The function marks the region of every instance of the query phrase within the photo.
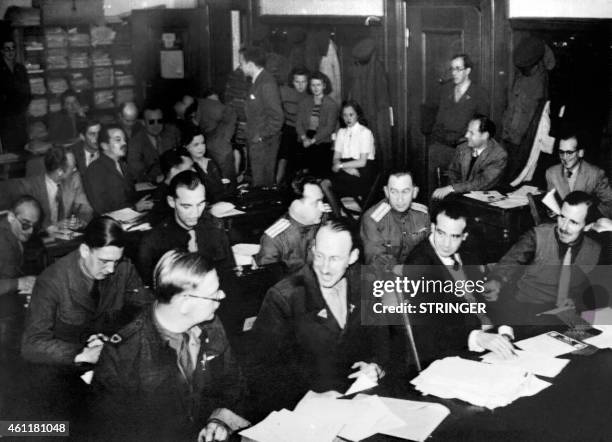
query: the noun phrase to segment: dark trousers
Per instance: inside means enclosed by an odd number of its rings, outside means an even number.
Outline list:
[[[252,185],[256,187],[265,186],[272,186],[275,182],[275,170],[280,140],[280,133],[269,137],[265,138],[260,142],[255,143],[249,142],[248,146],[249,160],[251,169]]]
[[[446,174],[449,166],[455,155],[455,148],[438,142],[435,142],[429,146],[428,153],[428,195],[432,195],[430,194],[441,185],[445,185],[445,182],[439,183],[438,180],[438,168],[441,177]]]

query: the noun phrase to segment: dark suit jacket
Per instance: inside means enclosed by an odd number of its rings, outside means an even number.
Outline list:
[[[488,190],[493,188],[499,183],[503,176],[507,161],[507,154],[504,148],[499,145],[495,140],[489,140],[488,145],[476,160],[470,173],[468,174],[469,167],[472,155],[472,149],[465,143],[458,147],[454,158],[449,167],[448,173],[450,182],[457,193],[463,193],[475,190]]]
[[[599,201],[598,207],[602,214],[607,217],[612,217],[612,189],[605,173],[602,169],[587,162],[582,160],[578,169],[574,186],[574,190],[580,190],[594,195]],[[566,197],[570,190],[567,178],[563,174],[563,169],[561,164],[557,164],[547,169],[546,174],[547,188],[550,190],[555,189],[562,199]]]
[[[322,101],[319,118],[319,124],[314,137],[317,143],[327,143],[331,142],[331,136],[337,127],[339,110],[338,105],[332,98],[326,95]],[[314,104],[314,100],[312,96],[308,96],[298,103],[298,110],[296,122],[296,130],[299,137],[306,134],[308,130],[310,117]]]
[[[65,217],[68,218],[73,215],[87,222],[93,217],[93,210],[88,200],[83,187],[80,174],[74,173],[69,181],[62,183],[62,199]],[[43,216],[41,224],[42,228],[47,228],[51,223],[50,217],[51,209],[51,203],[55,204],[55,201],[51,202],[48,195],[44,173],[38,175],[24,178],[20,181],[23,189],[21,193],[31,195],[37,199],[41,205],[43,212]]]
[[[130,206],[135,202],[136,196],[133,181],[127,172],[124,165],[121,166],[124,172],[124,176],[118,171],[113,160],[103,153],[102,153],[99,158],[95,161],[85,170],[84,181],[86,193],[91,205],[96,213],[101,214]]]
[[[18,284],[18,278],[23,276],[22,270],[23,258],[23,249],[17,238],[12,231],[6,215],[3,215],[0,219],[0,318],[23,313],[24,309],[23,304],[17,294]]]
[[[66,111],[62,110],[62,111],[49,114],[49,139],[55,143],[68,141],[74,139],[79,136],[79,125],[83,122],[84,118],[77,115],[74,119],[74,124]]]
[[[247,122],[246,129],[248,141],[252,141],[258,137],[267,138],[277,135],[281,132],[284,116],[281,103],[279,90],[276,81],[272,75],[264,69],[258,76],[256,80],[251,86],[245,102],[245,111]]]
[[[469,334],[472,330],[479,329],[481,324],[477,316],[472,314],[436,314],[429,313],[410,316],[420,360],[423,365],[438,358],[459,352],[467,348]],[[427,237],[413,249],[407,258],[404,269],[404,276],[416,281],[422,278],[426,281],[455,281],[447,268],[441,261],[432,246]],[[411,300],[418,306],[425,302],[455,303],[464,302],[464,298],[456,296],[452,293],[429,292],[416,294]],[[475,256],[460,254],[466,276],[470,280],[475,281],[483,277],[478,265],[479,261]]]
[[[83,140],[79,140],[77,143],[73,144],[70,148],[73,153],[74,154],[78,171],[83,175],[88,166],[86,165],[85,148],[85,144]],[[101,151],[98,152],[102,155]]]
[[[312,268],[308,264],[267,291],[253,330],[255,346],[252,352],[248,367],[253,389],[262,395],[262,407],[266,407],[266,392],[283,392],[283,397],[270,398],[269,406],[291,406],[310,389],[317,391],[337,390],[345,391],[351,380],[347,378],[353,363],[359,361],[376,362],[384,368],[388,359],[387,328],[361,326],[360,272],[350,268],[347,274],[347,319],[345,328],[341,329],[324,299],[316,276]]]
[[[174,149],[180,145],[180,138],[177,130],[175,126],[166,125],[164,129],[160,134],[161,145],[155,148],[146,130],[140,130],[128,141],[127,164],[129,173],[138,182],[146,181],[155,182],[157,177],[161,174],[159,159],[160,155],[167,150]]]

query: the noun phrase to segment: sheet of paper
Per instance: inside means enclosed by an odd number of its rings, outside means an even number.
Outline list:
[[[515,345],[520,348],[527,351],[533,352],[540,355],[554,357],[572,352],[576,349],[568,344],[564,343],[545,334],[539,335],[516,342]]]
[[[594,346],[600,349],[608,348],[612,348],[612,331],[608,330],[599,335],[589,338],[585,339],[583,342]]]
[[[119,222],[124,223],[129,223],[133,222],[137,219],[143,215],[143,214],[132,209],[128,207],[126,208],[107,213],[106,215],[109,216]]]
[[[566,359],[560,359],[552,357],[544,356],[531,352],[519,350],[515,350],[517,357],[510,359],[504,359],[493,353],[488,353],[482,357],[483,362],[494,364],[513,366],[535,374],[551,378],[557,376],[570,361]]]
[[[506,197],[497,191],[471,191],[471,192],[464,194],[464,196],[481,201],[489,203],[500,201]]]
[[[257,254],[260,250],[260,244],[239,243],[232,246],[232,251],[237,254],[248,256],[252,256]]]
[[[243,331],[249,331],[252,329],[257,318],[258,317],[254,316],[252,317],[246,318],[243,324]]]
[[[345,393],[345,396],[351,395],[363,391],[368,390],[378,385],[378,383],[367,375],[361,374],[355,380]]]
[[[347,401],[355,405],[355,413],[352,419],[346,422],[338,435],[343,438],[355,442],[372,436],[390,427],[394,428],[403,424],[402,419],[392,414],[378,396],[368,396],[360,400]],[[336,400],[337,403],[343,400]]]
[[[149,182],[141,182],[135,184],[135,190],[138,192],[148,191],[156,189],[158,187],[153,184]]]
[[[561,213],[561,209],[555,197],[556,190],[554,189],[553,189],[547,193],[542,200],[542,203],[545,205],[556,214],[560,214]]]
[[[606,307],[604,308],[596,309],[582,312],[581,316],[589,323],[593,325],[594,327],[598,325],[612,325],[612,307]]]
[[[541,192],[538,188],[534,186],[524,185],[519,188],[519,189],[508,194],[508,196],[527,196],[527,194],[539,195]]]
[[[509,197],[502,200],[490,203],[493,206],[508,209],[512,208],[525,206],[529,204],[528,199],[524,198]]]
[[[247,213],[246,212],[239,210],[234,208],[234,209],[229,210],[218,215],[213,215],[216,216],[218,218],[223,218],[239,215]]]

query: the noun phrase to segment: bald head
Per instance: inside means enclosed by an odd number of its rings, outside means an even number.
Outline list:
[[[127,102],[122,105],[120,112],[120,118],[123,125],[130,127],[134,125],[138,117],[138,108],[134,102]]]

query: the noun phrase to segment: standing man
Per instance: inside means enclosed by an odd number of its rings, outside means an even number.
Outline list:
[[[24,275],[22,270],[23,260],[23,245],[30,239],[41,216],[41,210],[38,201],[29,196],[23,196],[15,201],[10,211],[0,218],[0,361],[6,354],[18,352],[20,337],[23,325],[23,319],[25,311],[23,307],[23,300],[19,299],[18,294],[30,295],[37,277]]]
[[[27,141],[26,114],[31,97],[30,86],[26,69],[22,64],[16,62],[16,43],[10,39],[5,39],[1,41],[2,58],[0,65],[0,139],[3,152],[21,151]]]
[[[507,154],[504,148],[493,139],[496,130],[495,125],[490,119],[484,116],[478,115],[470,120],[466,134],[467,141],[457,148],[453,160],[448,168],[449,185],[436,189],[432,194],[432,199],[442,199],[451,193],[462,193],[479,190],[490,190],[501,182],[507,162]]]
[[[361,222],[361,237],[363,244],[366,264],[387,265],[402,264],[411,250],[429,234],[430,221],[427,207],[422,204],[414,202],[419,190],[414,184],[412,174],[407,171],[397,171],[390,174],[384,190],[386,198],[366,211]]]
[[[581,191],[575,191],[568,194],[563,203],[556,224],[542,224],[534,227],[522,236],[519,240],[500,260],[494,268],[485,286],[487,292],[484,296],[490,301],[497,301],[500,297],[500,307],[496,309],[508,315],[508,320],[524,324],[534,319],[535,315],[556,307],[571,308],[588,283],[586,276],[598,263],[601,249],[600,245],[592,239],[584,235],[585,227],[595,220],[593,214],[594,202],[591,196]],[[520,270],[520,276],[516,277]]]
[[[605,172],[597,166],[591,164],[584,160],[584,148],[579,145],[575,134],[561,140],[559,146],[560,164],[552,166],[546,171],[547,187],[549,191],[555,189],[561,198],[565,198],[568,193],[576,190],[583,191],[596,197],[599,211],[608,218],[612,217],[612,189]]]
[[[281,407],[292,407],[309,390],[320,392],[332,390],[345,391],[353,378],[364,375],[376,380],[384,376],[383,367],[387,360],[388,344],[385,340],[387,330],[383,327],[362,327],[361,322],[361,304],[360,270],[352,266],[357,262],[359,252],[356,238],[344,221],[326,221],[317,231],[313,248],[313,262],[275,285],[266,294],[253,328],[255,346],[252,352],[249,367],[253,391],[262,401],[258,409],[264,412]],[[282,398],[277,394],[269,395],[282,390]]]
[[[462,252],[461,247],[468,235],[467,230],[468,214],[464,208],[455,202],[446,200],[440,203],[433,218],[429,237],[414,248],[406,259],[405,274],[414,279],[422,279],[429,284],[440,282],[445,285],[451,281],[456,290],[433,293],[429,292],[417,293],[413,300],[418,303],[425,302],[433,302],[451,304],[462,302],[477,303],[476,282],[484,277],[479,259]],[[499,333],[491,332],[493,325],[486,313],[478,314],[438,314],[430,313],[414,318],[417,347],[423,365],[449,353],[463,350],[466,344],[471,351],[480,351],[489,350],[505,358],[511,358],[513,353],[510,341],[513,337],[513,330],[507,326],[500,326]],[[467,289],[466,281],[473,282],[472,289]]]
[[[159,156],[164,152],[179,147],[181,142],[180,135],[176,126],[169,124],[164,124],[163,114],[160,108],[154,105],[148,105],[144,111],[144,129],[133,135],[128,141],[127,162],[128,170],[132,177],[138,182],[147,181],[155,183],[161,178],[161,174],[159,162]]]
[[[252,83],[245,104],[245,112],[247,121],[246,131],[252,177],[252,185],[257,186],[270,186],[274,184],[277,155],[279,149],[280,135],[284,117],[278,87],[276,81],[272,75],[264,69],[266,58],[265,51],[258,47],[248,47],[240,50],[240,67],[246,76],[251,77]]]
[[[278,262],[283,262],[290,272],[296,271],[308,262],[312,244],[315,234],[319,227],[324,212],[329,211],[329,207],[323,203],[323,193],[320,186],[320,180],[310,176],[305,176],[295,180],[293,186],[299,197],[292,202],[287,213],[268,228],[261,237],[261,248],[255,259],[258,265],[263,265]]]
[[[100,135],[100,144],[103,154],[86,169],[84,177],[84,184],[88,199],[96,213],[101,214],[127,207],[132,205],[136,194],[132,177],[128,174],[123,159],[126,154],[127,146],[124,132],[118,125],[110,125],[102,128]],[[134,204],[136,211],[150,210],[154,204],[147,195]]]
[[[432,192],[437,186],[437,170],[445,171],[452,160],[455,152],[455,147],[463,141],[462,137],[471,118],[476,114],[489,115],[489,100],[486,91],[472,82],[470,76],[473,66],[472,59],[466,54],[458,54],[452,57],[450,64],[450,69],[452,77],[452,84],[442,90],[440,96],[440,102],[431,137],[433,143],[429,147],[429,184],[428,192]]]
[[[197,252],[208,259],[220,270],[233,267],[234,261],[227,236],[221,222],[204,211],[206,207],[206,193],[205,188],[197,172],[188,169],[176,175],[170,182],[167,199],[168,204],[173,210],[172,216],[156,226],[146,235],[140,245],[137,264],[144,281],[148,283],[152,281],[155,264],[164,253],[173,249],[192,252]]]
[[[198,254],[169,251],[159,261],[154,271],[155,303],[119,332],[120,342],[114,346],[105,346],[93,382],[97,404],[93,426],[100,425],[101,440],[125,441],[129,440],[224,441],[234,432],[250,424],[237,414],[244,405],[245,383],[231,350],[223,325],[215,313],[225,295],[219,287],[219,278],[211,262]]]

